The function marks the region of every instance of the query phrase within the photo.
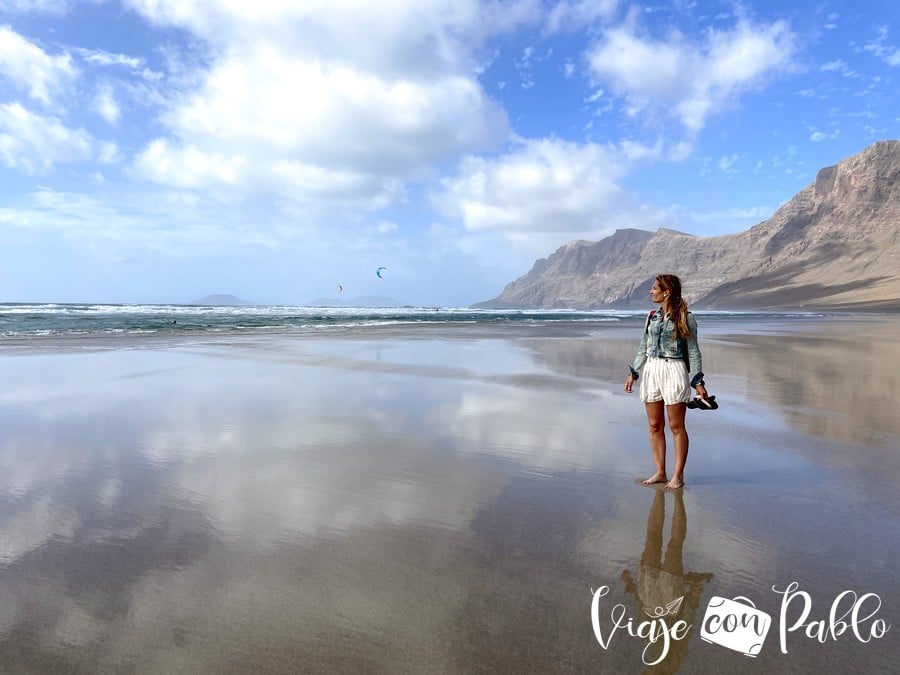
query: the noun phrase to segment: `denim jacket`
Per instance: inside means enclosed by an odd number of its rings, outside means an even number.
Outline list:
[[[687,312],[687,325],[693,337],[673,339],[674,329],[674,320],[663,317],[662,311],[654,310],[648,318],[643,336],[635,358],[630,367],[632,376],[637,380],[640,371],[649,356],[670,359],[683,359],[688,369],[691,387],[695,387],[703,382],[702,359],[697,340],[697,323],[691,312]]]

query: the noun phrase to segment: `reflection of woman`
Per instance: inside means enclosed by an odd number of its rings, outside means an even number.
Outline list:
[[[636,611],[634,615],[643,619],[663,616],[668,627],[682,619],[687,625],[692,626],[704,586],[714,576],[708,573],[684,572],[683,557],[683,545],[687,530],[687,521],[682,492],[676,493],[670,538],[663,557],[663,530],[665,519],[665,496],[663,492],[656,492],[648,518],[646,541],[636,580],[628,569],[620,575],[625,584],[625,591],[635,596]],[[655,673],[676,673],[687,651],[689,637],[671,642],[667,657],[651,670]]]
[[[707,395],[703,380],[701,356],[697,340],[697,324],[681,295],[681,281],[676,275],[664,274],[657,277],[650,291],[650,301],[660,305],[648,318],[640,346],[625,383],[625,391],[630,393],[634,382],[641,378],[640,397],[644,403],[649,425],[650,444],[657,473],[642,482],[648,484],[667,482],[667,488],[675,490],[683,487],[685,466],[688,453],[689,439],[684,424],[686,404],[691,398],[691,387],[695,388],[698,396],[705,399]],[[675,464],[672,480],[667,479],[666,458],[665,416],[673,436]]]

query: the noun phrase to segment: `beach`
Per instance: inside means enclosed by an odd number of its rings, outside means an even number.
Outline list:
[[[52,338],[0,344],[0,673],[545,673],[894,672],[900,632],[900,502],[899,317],[862,315],[756,321],[735,318],[700,325],[706,383],[721,405],[717,411],[687,410],[691,446],[683,490],[673,493],[635,484],[653,472],[643,405],[622,386],[640,336],[640,323],[561,323],[545,326],[382,326],[320,334],[257,333],[156,338]],[[764,636],[759,622],[730,631],[714,597],[756,609],[771,619]],[[684,634],[658,632],[681,621]],[[738,645],[757,644],[754,657],[743,654]]]

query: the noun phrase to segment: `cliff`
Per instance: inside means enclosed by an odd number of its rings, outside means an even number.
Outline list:
[[[598,242],[573,241],[546,258],[538,260],[528,273],[507,285],[498,297],[479,304],[475,307],[510,308],[611,308],[644,307],[647,303],[647,293],[657,273],[676,273],[683,279],[686,300],[694,307],[747,309],[807,307],[841,309],[900,309],[900,141],[880,141],[854,156],[819,171],[815,181],[794,196],[770,218],[744,232],[716,237],[698,237],[664,228],[654,232],[625,228]]]

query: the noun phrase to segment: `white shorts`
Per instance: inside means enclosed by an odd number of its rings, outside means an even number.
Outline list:
[[[640,398],[643,403],[662,401],[667,405],[686,403],[692,399],[688,372],[686,365],[682,359],[666,359],[655,357],[649,357],[641,375]]]

